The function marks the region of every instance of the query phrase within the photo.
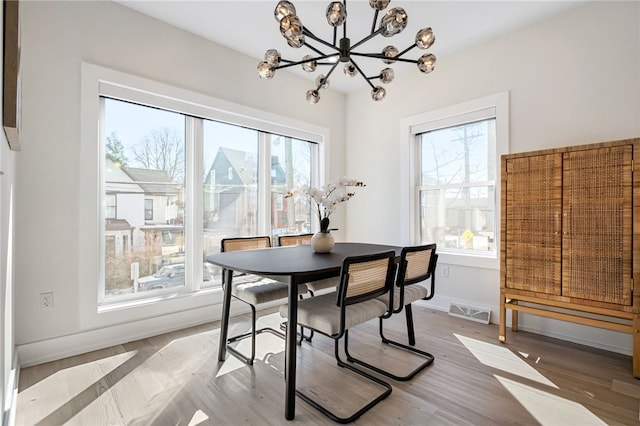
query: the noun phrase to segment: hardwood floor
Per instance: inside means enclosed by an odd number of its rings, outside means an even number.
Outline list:
[[[595,349],[523,332],[508,333],[508,344],[498,343],[498,325],[483,325],[416,305],[414,311],[418,346],[435,354],[436,362],[409,382],[390,382],[394,390],[389,397],[358,420],[359,425],[497,425],[510,424],[533,425],[630,425],[639,423],[640,382],[631,373],[631,357]],[[20,373],[16,425],[231,425],[334,424],[299,398],[296,402],[296,419],[290,423],[284,419],[283,340],[269,334],[258,335],[257,358],[254,367],[248,367],[229,355],[224,363],[217,363],[218,321],[208,324],[24,369]],[[316,334],[312,344],[304,343],[298,352],[298,386],[347,412],[364,398],[373,397],[379,390],[334,364],[332,340]],[[352,331],[349,348],[353,354],[371,360],[384,360],[385,367],[401,373],[410,370],[417,360],[414,355],[380,345],[377,333],[377,323],[371,322]],[[387,322],[386,335],[404,341],[404,316],[396,316]],[[247,318],[232,318],[232,334],[249,327]],[[260,322],[277,326],[281,320],[277,313],[263,313]],[[247,351],[249,341],[239,343]]]

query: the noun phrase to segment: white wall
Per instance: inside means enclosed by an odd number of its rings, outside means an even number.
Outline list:
[[[364,91],[347,98],[347,174],[365,180],[368,186],[348,203],[347,239],[400,244],[410,238],[401,234],[401,223],[408,220],[408,213],[400,210],[400,168],[407,159],[400,158],[400,120],[421,113],[507,91],[510,95],[510,153],[630,138],[640,136],[640,2],[594,2],[583,5],[519,31],[448,57],[438,57],[437,69],[431,74],[424,75],[417,71],[396,76],[383,102],[373,103]],[[449,278],[437,277],[436,297],[431,305],[446,310],[450,300],[491,308],[493,321],[498,321],[500,271],[451,265]],[[631,336],[618,333],[530,316],[522,315],[521,328],[631,354]],[[438,56],[437,40],[431,50]],[[371,205],[377,206],[375,215],[371,215]]]
[[[159,302],[147,319],[133,324],[119,323],[110,328],[94,330],[81,326],[79,289],[83,286],[95,286],[97,282],[79,281],[79,241],[83,236],[78,227],[81,203],[79,165],[81,144],[95,144],[96,140],[80,140],[81,61],[87,62],[249,107],[330,129],[330,175],[344,173],[344,95],[329,91],[323,94],[323,101],[311,109],[303,98],[309,83],[285,72],[269,81],[260,80],[256,72],[257,58],[249,58],[109,1],[57,2],[29,2],[22,2],[23,148],[17,163],[16,222],[16,283],[15,304],[16,326],[15,337],[22,365],[37,363],[110,344],[131,340],[193,323],[215,320],[216,309],[202,306],[202,301],[183,301],[182,312],[165,312]],[[54,309],[41,310],[37,302],[41,292],[55,292]]]
[[[14,349],[15,336],[14,317],[14,286],[13,273],[14,239],[13,214],[14,172],[17,153],[10,150],[4,131],[0,130],[0,284],[0,423],[4,425],[10,422],[14,413],[12,405],[16,389],[17,362]],[[0,45],[2,45],[3,37],[3,20],[0,20]],[[2,99],[2,85],[0,85],[0,99]],[[2,115],[2,103],[0,103],[0,118]]]

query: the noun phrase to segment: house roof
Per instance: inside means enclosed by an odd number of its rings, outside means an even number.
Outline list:
[[[123,171],[143,189],[145,193],[152,194],[178,194],[181,190],[180,185],[174,182],[166,171],[162,170],[158,170],[141,168],[136,168],[124,167]]]
[[[211,182],[211,172],[217,161],[218,156],[223,155],[227,158],[231,166],[244,184],[251,184],[255,183],[256,176],[255,167],[255,163],[247,158],[249,153],[246,151],[238,150],[231,148],[221,147],[219,150],[214,161],[211,166],[207,175],[205,182]],[[279,161],[277,156],[272,156],[271,165],[271,170],[276,173],[272,176],[272,183],[284,183],[286,179],[286,174]]]
[[[107,193],[144,193],[143,189],[137,184],[133,180],[130,176],[123,171],[121,165],[115,163],[107,158],[105,161],[105,189]]]
[[[107,219],[106,222],[106,229],[107,231],[130,230],[134,228],[127,220],[123,219]]]

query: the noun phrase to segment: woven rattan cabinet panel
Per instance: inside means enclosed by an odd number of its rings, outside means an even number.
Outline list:
[[[562,294],[566,296],[631,306],[632,258],[632,215],[633,211],[632,182],[632,169],[633,151],[631,145],[566,153],[563,157],[563,183]]]
[[[506,311],[512,309],[512,330],[517,332],[519,311],[633,334],[634,375],[640,378],[640,298],[633,294],[634,274],[640,273],[640,183],[634,172],[634,159],[640,159],[640,139],[627,140],[508,155],[502,156],[501,221],[501,262],[500,341],[506,341]]]
[[[561,240],[562,188],[562,154],[550,154],[510,159],[506,161],[508,178],[506,190],[507,203],[506,238],[506,284],[509,288],[561,295]]]

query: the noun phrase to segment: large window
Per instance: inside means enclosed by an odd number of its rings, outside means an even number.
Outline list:
[[[449,107],[405,119],[402,124],[407,142],[405,146],[406,170],[402,180],[410,219],[404,231],[408,233],[408,242],[412,244],[436,243],[443,263],[497,268],[499,227],[500,173],[498,168],[500,155],[508,152],[508,92],[461,104]]]
[[[100,300],[104,304],[165,294],[219,286],[221,271],[204,261],[206,255],[220,251],[220,242],[224,237],[311,232],[310,210],[290,203],[283,196],[296,185],[311,184],[318,174],[317,143],[168,109],[159,104],[142,103],[132,90],[128,98],[101,97],[102,147],[104,166],[102,193],[105,212],[102,227],[105,251],[102,260],[104,279]]]
[[[418,134],[416,147],[420,152],[420,171],[418,192],[419,230],[421,242],[435,242],[440,249],[495,255],[496,224],[495,219],[496,198],[495,189],[495,117],[478,121],[451,126]]]

